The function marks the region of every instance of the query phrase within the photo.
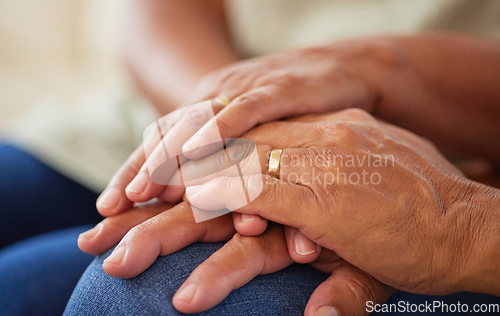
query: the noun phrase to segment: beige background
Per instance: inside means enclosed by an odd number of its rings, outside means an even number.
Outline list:
[[[122,0],[0,0],[0,127],[37,102],[51,98],[72,100],[86,93],[105,86],[120,76],[120,63],[117,55],[127,2]]]

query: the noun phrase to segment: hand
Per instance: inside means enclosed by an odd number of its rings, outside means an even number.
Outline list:
[[[233,290],[244,285],[258,275],[270,273],[283,269],[292,263],[294,259],[310,262],[312,266],[332,275],[313,292],[306,309],[305,315],[315,315],[319,308],[327,309],[333,307],[342,315],[364,315],[366,301],[370,300],[379,303],[384,302],[394,291],[341,259],[331,251],[326,250],[305,258],[295,253],[291,236],[297,232],[291,228],[285,229],[286,239],[281,226],[272,224],[263,235],[256,237],[245,237],[235,232],[231,224],[231,217],[227,215],[208,221],[196,224],[193,219],[189,205],[185,202],[174,206],[157,202],[145,205],[106,219],[91,230],[81,235],[79,239],[79,245],[82,250],[91,254],[100,254],[121,240],[114,252],[104,263],[103,267],[108,274],[118,277],[132,277],[142,272],[160,255],[166,255],[195,242],[216,242],[229,240],[227,244],[196,268],[180,288],[173,300],[174,306],[180,311],[186,313],[202,312],[213,307],[221,301]],[[191,285],[188,289],[195,289],[193,297],[189,299],[189,292],[182,295],[180,291]],[[250,268],[242,270],[241,265]],[[122,259],[118,258],[122,252]]]
[[[364,109],[390,122],[429,138],[435,143],[454,149],[479,155],[494,162],[500,161],[500,146],[496,146],[498,131],[496,104],[499,96],[494,79],[498,73],[498,42],[446,35],[431,35],[399,36],[361,39],[290,51],[236,63],[205,77],[196,89],[192,101],[197,102],[223,95],[233,98],[233,102],[221,111],[221,107],[214,107],[215,116],[192,137],[193,131],[177,144],[190,159],[199,158],[208,152],[196,149],[209,130],[218,129],[223,138],[236,138],[257,124],[291,116],[308,113],[330,112],[351,107]],[[117,173],[96,206],[105,217],[130,208],[132,202],[141,202],[156,197],[169,202],[178,201],[182,188],[169,190],[152,182],[141,167],[145,161],[140,148]],[[170,117],[160,120],[161,126],[169,126]],[[172,139],[168,132],[165,136],[170,144]],[[477,84],[470,85],[471,79]]]
[[[138,148],[115,175],[97,202],[97,207],[102,216],[112,216],[132,208],[133,201],[140,202],[148,201],[154,196],[158,196],[162,200],[173,202],[180,202],[185,189],[183,185],[162,185],[150,180],[150,170],[160,169],[162,178],[171,179],[169,178],[181,179],[178,172],[178,160],[166,158],[166,152],[174,152],[180,148],[184,142],[199,129],[206,120],[206,116],[221,109],[222,105],[215,102],[206,101],[177,111],[160,119],[146,130],[143,145]],[[257,235],[263,232],[267,226],[267,221],[258,216],[238,214],[234,213],[234,224],[239,232],[246,235]],[[169,130],[165,137],[158,135],[158,130]],[[138,191],[128,188],[138,184],[142,189]],[[171,151],[166,151],[161,145],[163,145]],[[129,181],[135,177],[134,181],[130,185]],[[144,162],[148,156],[148,163]],[[189,169],[185,164],[183,168]],[[162,143],[158,147],[158,142]]]
[[[205,124],[200,125],[201,130],[186,129],[183,118],[187,115],[185,108],[159,119],[159,125],[164,132],[164,138],[150,137],[136,151],[117,173],[101,196],[96,206],[102,215],[109,216],[130,208],[133,202],[143,202],[155,197],[168,202],[179,202],[184,188],[166,187],[153,182],[146,171],[145,160],[153,153],[161,154],[164,144],[180,149],[184,146],[183,152],[191,158],[198,158],[207,152],[188,151],[196,148],[198,143],[206,136],[207,132],[217,127],[223,139],[238,137],[258,124],[286,117],[315,112],[327,112],[356,106],[370,111],[378,98],[374,83],[378,82],[379,68],[389,69],[390,62],[393,52],[385,40],[376,40],[354,41],[297,50],[236,63],[203,79],[194,93],[193,103],[214,98],[219,95],[225,95],[233,99],[230,105],[224,108],[214,103],[213,110],[216,115]],[[149,164],[155,161],[155,157],[150,157]],[[188,144],[183,144],[196,134]],[[149,148],[145,154],[143,146]]]
[[[325,248],[333,250],[344,259],[386,284],[405,291],[428,294],[447,294],[453,292],[478,289],[474,275],[477,266],[484,267],[480,258],[488,257],[490,272],[497,252],[492,250],[491,243],[479,240],[495,240],[493,232],[499,216],[492,212],[495,208],[481,210],[473,194],[481,189],[481,185],[471,183],[428,142],[409,132],[376,120],[362,110],[346,110],[323,117],[325,121],[312,123],[280,122],[266,124],[251,131],[246,136],[258,144],[268,144],[258,146],[260,152],[262,171],[266,170],[270,148],[284,148],[281,158],[280,181],[264,174],[264,188],[260,196],[249,204],[240,208],[233,205],[236,178],[224,177],[214,179],[204,184],[187,188],[186,197],[191,204],[203,210],[215,210],[225,208],[245,214],[259,215],[272,221],[295,227],[308,238]],[[247,178],[245,185],[250,192],[256,179],[262,175]],[[284,137],[291,140],[296,146],[282,147]],[[231,155],[238,155],[238,147]],[[493,269],[494,273],[498,276],[498,269]]]

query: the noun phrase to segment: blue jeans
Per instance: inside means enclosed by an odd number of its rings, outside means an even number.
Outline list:
[[[0,142],[0,315],[60,315],[64,308],[79,278],[93,258],[79,251],[76,244],[78,234],[92,226],[87,226],[65,229],[77,225],[94,224],[101,220],[94,206],[97,194],[76,183],[50,168],[28,153],[11,145]],[[56,233],[47,232],[64,229]]]
[[[59,229],[80,225],[98,223],[102,218],[95,209],[96,193],[67,178],[44,164],[25,151],[0,141],[0,248],[12,243],[32,236]]]
[[[111,251],[95,259],[86,270],[75,289],[67,306],[64,315],[182,315],[173,308],[172,301],[173,296],[182,283],[197,266],[223,245],[223,243],[211,243],[209,244],[194,244],[168,256],[158,258],[150,268],[140,275],[131,279],[120,279],[109,276],[102,270],[102,263]],[[327,275],[314,269],[307,265],[294,264],[287,268],[272,274],[258,276],[246,285],[234,291],[218,305],[202,315],[303,315],[308,299],[315,288],[326,279]],[[446,296],[430,296],[399,292],[391,297],[388,303],[398,304],[399,300],[417,304],[438,300],[448,304],[467,303],[471,306],[476,303],[500,303],[500,298],[472,293],[462,293]],[[374,313],[371,315],[413,315],[412,313]],[[426,315],[430,313],[417,313],[415,315]]]
[[[94,257],[83,253],[77,248],[76,241],[79,233],[91,227],[89,226],[81,226],[79,227],[66,229],[51,233],[48,233],[19,242],[0,250],[0,315],[14,316],[19,315],[61,315],[71,294],[81,275]]]

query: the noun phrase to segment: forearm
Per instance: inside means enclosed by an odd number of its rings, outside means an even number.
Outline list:
[[[458,253],[457,262],[464,263],[457,266],[460,283],[458,290],[465,291],[476,292],[500,296],[500,190],[495,189],[475,182],[470,182],[462,186],[461,195],[454,204],[452,212],[456,212],[456,219],[457,231],[461,233],[462,238],[456,238],[459,244],[456,249],[463,249],[462,253]]]
[[[134,1],[127,25],[124,52],[125,61],[140,87],[162,114],[167,113],[186,102],[200,78],[204,75],[238,59],[231,45],[225,22],[223,4],[221,0],[210,1],[196,0],[148,0],[146,1]]]
[[[387,120],[424,136],[443,147],[481,156],[500,165],[500,123],[500,91],[498,84],[500,77],[500,42],[488,40],[442,34],[440,35],[424,35],[389,38],[388,42],[395,48],[396,53],[389,71],[381,71],[379,79],[381,94],[379,103],[376,108],[376,114]]]

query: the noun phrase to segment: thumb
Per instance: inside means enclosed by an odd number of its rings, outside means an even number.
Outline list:
[[[318,286],[311,296],[305,310],[305,315],[310,316],[321,316],[368,315],[367,306],[370,301],[374,304],[385,302],[396,290],[378,281],[362,271],[346,262],[333,272],[328,279]]]

